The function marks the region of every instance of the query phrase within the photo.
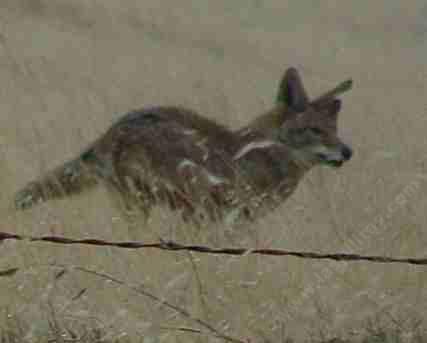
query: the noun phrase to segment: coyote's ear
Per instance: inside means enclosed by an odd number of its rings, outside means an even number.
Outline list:
[[[279,90],[277,95],[276,102],[279,103],[285,104],[294,110],[298,112],[303,112],[306,108],[309,102],[309,100],[305,90],[300,76],[298,72],[295,68],[289,68],[285,73],[281,81],[279,86]]]
[[[322,104],[330,104],[334,101],[336,96],[340,95],[345,92],[346,92],[352,88],[353,84],[352,78],[347,80],[339,84],[333,89],[327,92],[321,96],[317,98],[309,104],[315,108],[318,108],[322,106]]]
[[[300,76],[298,72],[295,68],[289,68],[284,74],[279,86],[279,91],[277,95],[276,102],[285,104],[294,110],[298,112],[303,112],[307,107],[309,101]]]

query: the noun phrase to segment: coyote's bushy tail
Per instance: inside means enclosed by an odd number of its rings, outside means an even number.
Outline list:
[[[98,180],[93,170],[92,164],[83,158],[84,154],[72,160],[71,160],[43,175],[39,178],[29,183],[22,189],[16,193],[15,200],[15,208],[22,210],[27,209],[38,203],[43,202],[55,198],[60,198],[79,193],[95,185]]]

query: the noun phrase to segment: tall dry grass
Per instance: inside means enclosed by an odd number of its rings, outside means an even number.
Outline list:
[[[144,240],[173,239],[180,242],[225,246],[236,243],[241,246],[402,256],[424,257],[426,242],[426,105],[426,8],[423,1],[361,1],[349,3],[328,0],[321,3],[280,1],[182,1],[179,5],[171,1],[3,0],[0,4],[0,158],[0,208],[2,231],[122,240],[135,239]],[[17,267],[23,271],[0,280],[2,341],[114,341],[119,339],[148,342],[217,341],[213,334],[203,335],[161,327],[204,329],[147,297],[139,297],[125,285],[135,286],[179,306],[224,334],[253,342],[315,339],[326,341],[335,337],[347,339],[364,333],[370,320],[377,328],[367,342],[388,342],[384,336],[397,329],[405,342],[425,334],[424,316],[427,303],[425,268],[357,263],[342,264],[257,256],[219,257],[82,247],[58,247],[7,241],[0,246],[0,270]],[[154,104],[183,104],[236,128],[270,106],[280,74],[290,65],[298,66],[313,96],[351,75],[355,81],[354,90],[345,96],[339,129],[356,150],[353,160],[339,171],[319,168],[309,175],[290,201],[260,223],[237,231],[215,226],[202,230],[187,227],[169,213],[158,209],[149,223],[126,224],[103,188],[83,196],[46,204],[27,212],[16,213],[11,206],[14,192],[27,181],[76,154],[100,134],[121,114],[132,108]],[[123,286],[83,273],[70,272],[57,279],[57,270],[50,265],[78,266],[99,270],[124,282]]]

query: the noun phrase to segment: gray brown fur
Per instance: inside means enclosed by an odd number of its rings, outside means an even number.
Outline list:
[[[68,162],[29,184],[16,194],[15,202],[17,209],[26,209],[40,202],[78,193],[100,183],[106,184],[122,196],[128,206],[136,206],[148,215],[153,205],[165,205],[174,210],[180,210],[184,218],[196,221],[202,219],[236,221],[256,219],[285,201],[293,192],[305,173],[315,165],[326,164],[337,167],[351,158],[352,150],[337,137],[337,117],[342,102],[335,97],[351,88],[351,80],[346,81],[317,99],[310,102],[296,68],[289,68],[282,78],[274,107],[237,131],[231,130],[188,109],[177,107],[160,107],[146,108],[128,113],[74,160]]]

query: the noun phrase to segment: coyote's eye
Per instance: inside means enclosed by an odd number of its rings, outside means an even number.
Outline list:
[[[324,132],[320,129],[315,127],[311,127],[313,128],[309,128],[310,132],[316,135],[320,135]]]
[[[310,133],[315,135],[318,136],[322,134],[324,132],[320,129],[315,127],[305,127],[303,128],[298,128],[297,131],[298,134]]]
[[[295,132],[300,135],[308,132],[309,128],[305,127],[303,128],[299,128],[295,129]]]

